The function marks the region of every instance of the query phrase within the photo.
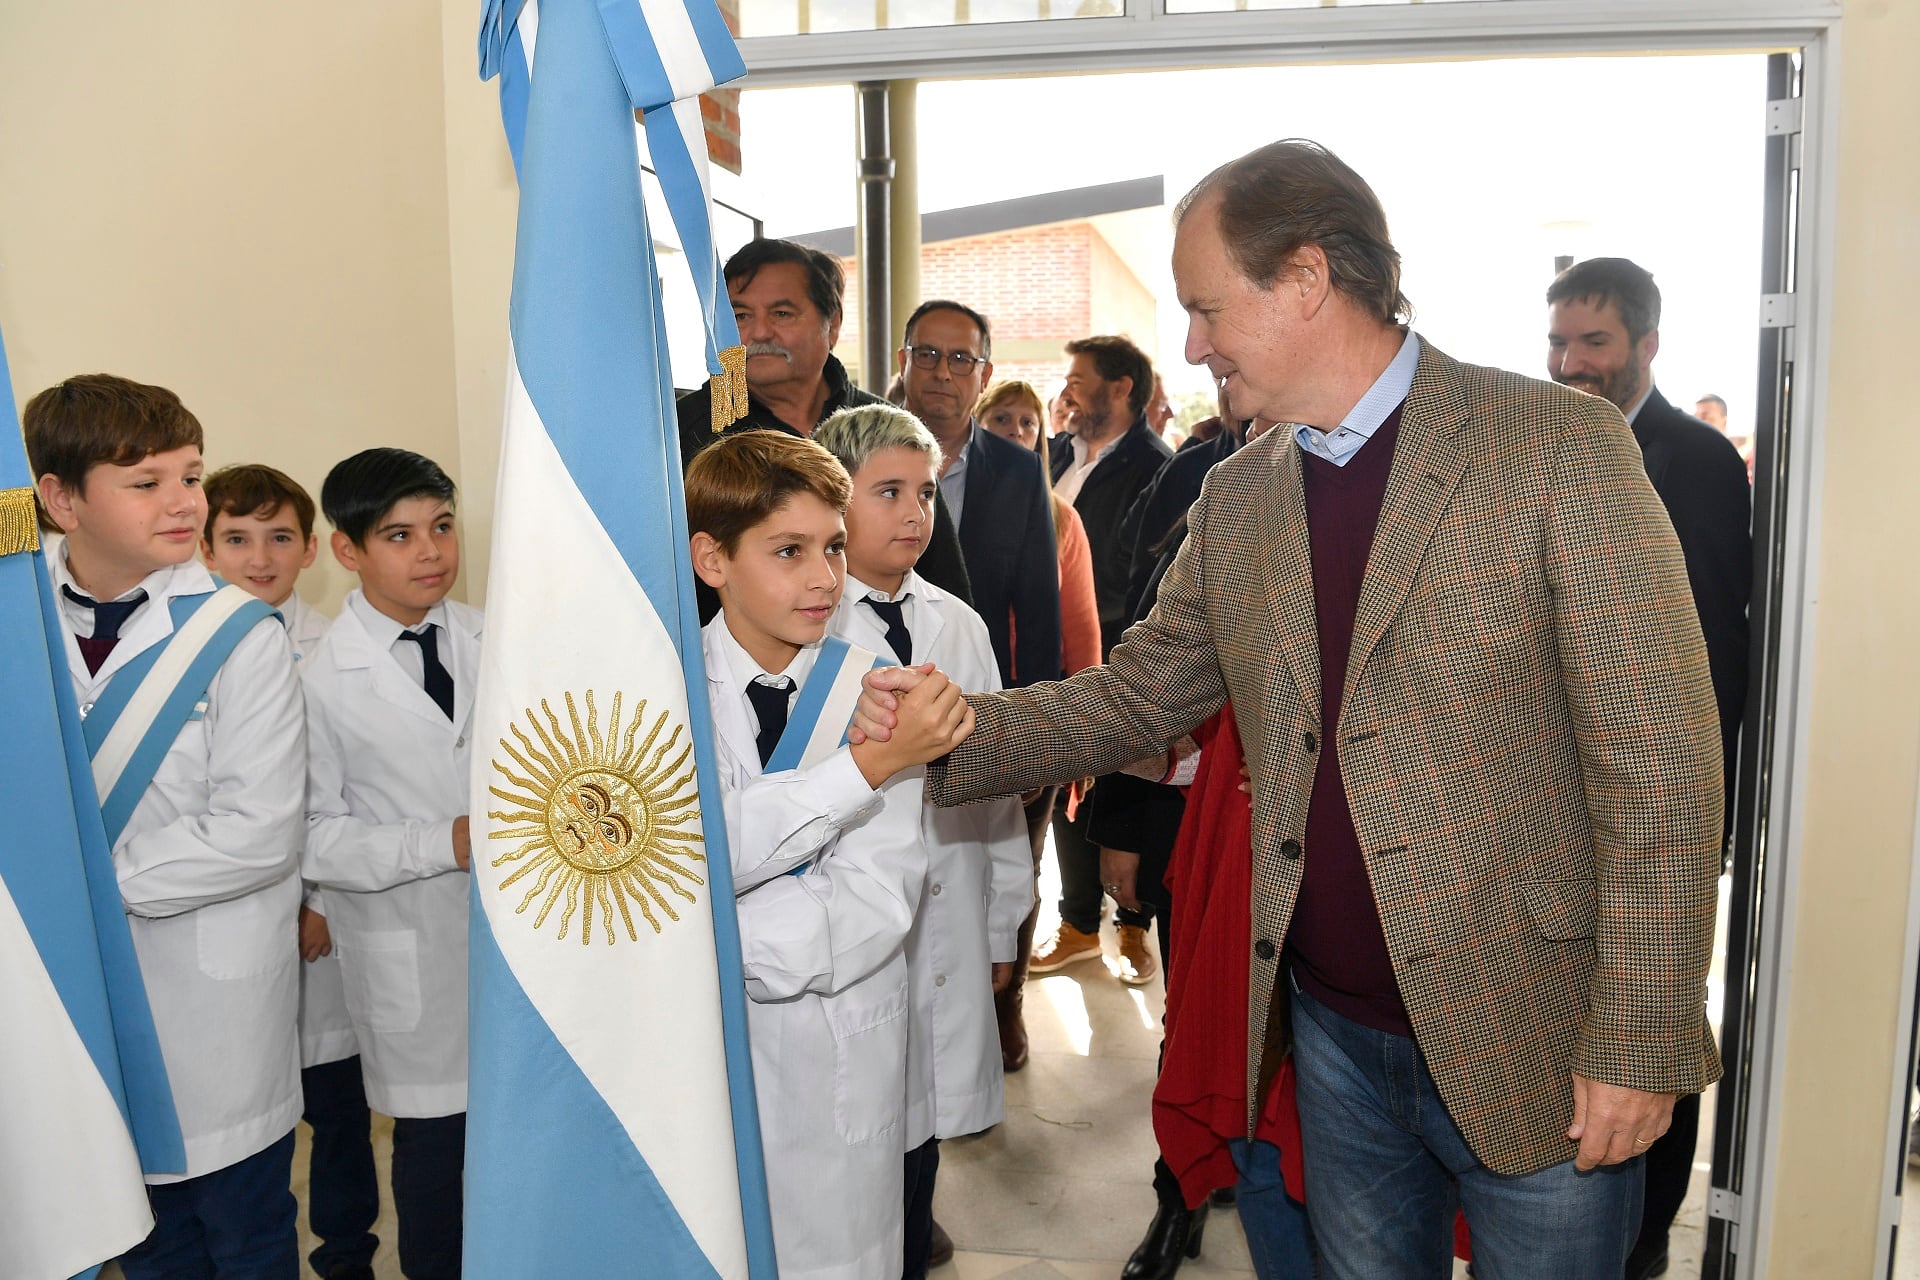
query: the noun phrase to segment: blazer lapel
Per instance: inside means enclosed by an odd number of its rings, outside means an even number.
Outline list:
[[[714,727],[717,736],[734,757],[757,768],[759,759],[754,726],[749,724],[742,694],[734,685],[727,659],[716,637],[711,634],[711,627],[725,625],[723,619],[716,617],[702,637],[709,690],[718,690],[722,696],[708,695],[712,706]]]
[[[1432,536],[1467,466],[1456,436],[1469,417],[1468,406],[1453,377],[1450,364],[1429,349],[1424,352],[1402,415],[1398,442],[1362,584],[1341,705],[1348,705],[1368,658],[1404,602]]]
[[[911,628],[914,661],[930,661],[945,624],[941,611],[935,605],[946,593],[921,578],[916,587],[918,598]]]
[[[337,665],[343,668],[359,667],[366,670],[373,693],[379,700],[451,732],[452,728],[446,716],[426,692],[422,684],[410,678],[391,654],[379,651],[349,602],[332,626],[337,638],[332,641]]]
[[[1643,464],[1650,482],[1659,490],[1664,480],[1671,460],[1669,446],[1670,434],[1665,428],[1674,411],[1656,387],[1651,392],[1634,420],[1630,425],[1643,453]]]
[[[1264,576],[1266,604],[1277,644],[1298,685],[1303,702],[1318,719],[1320,701],[1317,621],[1311,569],[1310,539],[1306,519],[1303,484],[1297,446],[1289,434],[1273,441],[1270,450],[1277,455],[1270,467],[1257,529],[1275,531],[1271,540],[1256,533],[1253,546],[1264,547],[1269,569]],[[1226,553],[1234,558],[1245,553],[1236,547]],[[1287,431],[1285,426],[1274,428],[1276,434]]]
[[[453,646],[455,671],[461,674],[455,680],[455,707],[451,723],[463,737],[467,731],[477,689],[481,648],[481,632],[475,624],[476,619],[450,606],[448,610],[449,629]]]

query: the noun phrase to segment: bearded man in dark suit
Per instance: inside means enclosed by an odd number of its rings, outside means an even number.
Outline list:
[[[1642,451],[1647,475],[1673,523],[1705,642],[1719,720],[1729,822],[1736,747],[1748,685],[1748,609],[1751,586],[1750,490],[1746,465],[1735,445],[1718,429],[1673,407],[1656,388],[1650,364],[1659,350],[1660,292],[1650,272],[1624,258],[1595,258],[1575,264],[1558,275],[1549,287],[1548,371],[1556,382],[1605,398],[1624,414]],[[1676,1103],[1671,1129],[1646,1152],[1647,1197],[1639,1236],[1626,1269],[1626,1280],[1647,1280],[1668,1270],[1668,1230],[1685,1196],[1692,1171],[1699,1121],[1699,1095],[1690,1093]]]
[[[1607,400],[1449,358],[1410,331],[1384,212],[1364,179],[1317,144],[1292,140],[1263,147],[1206,177],[1178,206],[1172,272],[1190,323],[1185,355],[1222,382],[1234,416],[1286,423],[1211,470],[1154,608],[1098,666],[1063,682],[971,698],[977,730],[928,774],[933,798],[946,804],[1109,771],[1159,752],[1231,699],[1237,713],[1252,791],[1252,880],[1246,928],[1217,941],[1246,957],[1246,1038],[1224,1037],[1226,1077],[1248,1100],[1248,1139],[1233,1142],[1241,1217],[1260,1258],[1282,1185],[1273,1147],[1256,1125],[1290,1035],[1308,1206],[1322,1276],[1345,1280],[1447,1275],[1455,1206],[1465,1209],[1483,1274],[1620,1280],[1641,1212],[1645,1151],[1668,1127],[1676,1095],[1699,1092],[1720,1075],[1704,1004],[1723,838],[1722,749],[1707,657],[1679,543],[1626,422]],[[856,727],[875,734],[890,729],[892,693],[918,676],[895,668],[869,676]]]

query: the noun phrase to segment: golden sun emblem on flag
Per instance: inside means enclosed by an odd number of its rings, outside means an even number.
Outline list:
[[[532,925],[542,929],[555,906],[562,905],[556,937],[565,939],[577,913],[580,918],[580,941],[590,942],[597,919],[609,946],[616,941],[616,915],[631,941],[639,938],[629,903],[633,903],[657,935],[663,929],[656,911],[677,922],[680,917],[669,897],[696,904],[691,888],[706,884],[694,865],[705,862],[697,821],[700,816],[691,741],[664,710],[648,724],[643,698],[623,728],[620,693],[615,693],[603,735],[591,690],[586,691],[584,724],[572,691],[564,695],[566,723],[543,698],[538,716],[528,707],[521,718],[533,729],[531,739],[518,719],[508,727],[517,744],[498,739],[511,764],[490,761],[505,785],[489,786],[491,794],[517,809],[488,811],[488,818],[509,825],[488,833],[491,840],[518,840],[521,845],[491,861],[494,868],[519,863],[498,885],[503,891],[530,879],[515,914],[539,904]]]

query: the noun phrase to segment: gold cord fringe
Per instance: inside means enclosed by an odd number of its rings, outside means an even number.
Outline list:
[[[746,349],[744,345],[737,345],[721,350],[718,357],[723,371],[712,378],[710,387],[712,432],[717,435],[721,434],[730,426],[747,415],[749,407],[746,377]]]
[[[0,556],[35,551],[40,548],[36,491],[30,487],[0,489]]]

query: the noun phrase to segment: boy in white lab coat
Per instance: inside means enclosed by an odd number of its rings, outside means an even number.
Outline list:
[[[1020,926],[1032,906],[1031,853],[1021,806],[1010,797],[957,808],[923,807],[923,834],[929,857],[928,887],[907,942],[912,1012],[905,1167],[906,1235],[903,1277],[916,1280],[927,1272],[939,1139],[975,1133],[1000,1122],[1004,1114],[1003,1072],[992,993],[1010,974]],[[839,637],[895,657],[901,664],[932,663],[968,692],[999,690],[999,672],[985,624],[969,606],[921,578],[913,569],[927,543],[942,455],[937,441],[914,414],[882,403],[841,410],[812,436],[850,471],[853,489],[847,513],[847,583],[831,629]]]
[[[924,763],[950,750],[972,727],[971,713],[942,676],[928,679],[905,738],[837,748],[871,657],[824,638],[841,587],[847,476],[831,456],[809,441],[773,432],[747,432],[713,445],[697,457],[685,477],[693,566],[723,604],[703,636],[749,1003],[749,1028],[778,1263],[783,1280],[896,1280],[901,1252],[908,995],[904,942],[926,877],[919,828]]]
[[[392,1178],[401,1269],[410,1280],[452,1280],[460,1274],[467,1062],[469,724],[479,667],[481,612],[447,599],[460,567],[452,480],[432,461],[403,449],[367,449],[335,466],[322,486],[321,507],[334,527],[330,550],[360,581],[317,649],[299,664],[307,698],[311,756],[304,875],[321,887],[333,946],[338,953],[369,1104],[395,1118]]]
[[[308,1177],[309,1224],[319,1243],[308,1259],[321,1277],[369,1275],[379,1242],[371,1232],[380,1210],[369,1115],[338,957],[333,952],[320,889],[309,884],[299,914],[299,1025],[303,1114],[312,1129]],[[296,662],[316,648],[331,620],[296,595],[298,577],[316,559],[315,504],[305,489],[285,473],[264,464],[225,466],[204,479],[208,518],[200,552],[210,570],[276,608],[286,628]]]
[[[285,630],[269,608],[243,591],[222,586],[193,558],[205,519],[201,425],[172,392],[109,375],[86,375],[43,391],[26,405],[23,427],[42,505],[65,538],[50,540],[46,559],[60,603],[70,673],[85,722],[118,879],[186,1147],[182,1174],[148,1176],[154,1231],[120,1261],[128,1279],[213,1274],[293,1280],[298,1272],[296,1205],[289,1188],[294,1126],[300,1111],[296,1031],[297,959],[290,940],[301,894],[298,870],[306,748],[299,688]]]

